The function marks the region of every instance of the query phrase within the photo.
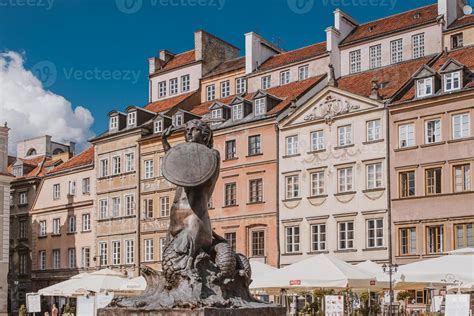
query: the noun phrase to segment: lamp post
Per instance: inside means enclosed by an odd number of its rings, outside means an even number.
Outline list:
[[[390,274],[389,275],[390,288],[389,291],[390,302],[389,309],[389,315],[392,316],[393,293],[392,275],[396,273],[398,269],[398,265],[397,264],[393,264],[390,262],[391,263],[387,264],[384,263],[382,267],[384,273]]]

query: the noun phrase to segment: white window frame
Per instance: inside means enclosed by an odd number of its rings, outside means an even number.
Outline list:
[[[220,83],[221,94],[221,98],[228,97],[230,94],[230,82],[231,81],[227,80]]]
[[[239,103],[232,106],[232,117],[234,121],[239,120],[243,118],[243,103]]]
[[[417,93],[417,97],[420,98],[433,95],[434,86],[433,85],[433,77],[427,77],[429,78],[418,79],[417,82],[417,90],[416,88]]]
[[[162,98],[166,97],[167,92],[166,90],[167,86],[166,81],[160,81],[162,82],[158,82],[158,98]]]
[[[121,216],[121,198],[120,196],[116,196],[111,198],[112,203],[112,207],[111,214],[113,218],[116,218]]]
[[[90,266],[90,257],[91,251],[90,247],[82,247],[81,250],[81,268],[89,268]]]
[[[68,195],[73,196],[76,194],[76,181],[74,180],[72,180],[68,182]]]
[[[39,236],[42,237],[43,237],[47,235],[47,222],[46,220],[42,220],[38,223],[40,223],[40,227]]]
[[[154,239],[144,239],[144,260],[145,262],[149,262],[154,261]]]
[[[301,196],[300,195],[299,175],[289,175],[285,177],[285,195],[286,199],[291,199],[298,198]]]
[[[299,142],[298,135],[290,135],[292,136],[287,136],[285,140],[286,146],[286,154],[287,156],[296,155],[299,153]]]
[[[69,248],[68,251],[68,265],[69,269],[73,269],[77,267],[76,256],[76,249],[74,248]]]
[[[128,239],[124,241],[125,245],[125,264],[133,264],[134,262],[134,240],[132,239]]]
[[[161,133],[163,130],[163,120],[159,119],[159,120],[154,121],[154,133]]]
[[[186,92],[190,90],[190,75],[189,74],[181,76],[181,92]]]
[[[220,108],[216,109],[211,110],[211,119],[221,119],[222,117],[222,109]]]
[[[414,123],[405,123],[398,125],[399,149],[400,148],[406,148],[416,146],[415,126]]]
[[[133,194],[128,194],[124,196],[125,202],[125,216],[131,216],[135,214],[135,195]]]
[[[264,90],[269,89],[271,86],[271,75],[266,75],[261,78],[261,88]]]
[[[135,156],[133,152],[131,152],[125,154],[125,172],[133,172],[135,169]]]
[[[280,85],[285,85],[289,83],[290,83],[290,70],[285,70],[280,72]]]
[[[182,113],[176,113],[173,117],[172,122],[174,127],[179,127],[184,124],[184,117]]]
[[[352,125],[346,125],[338,127],[338,145],[339,147],[348,146],[353,144],[352,137]]]
[[[241,94],[246,92],[247,88],[247,83],[245,78],[241,77],[236,79],[236,94]]]
[[[46,270],[46,251],[44,250],[40,250],[39,253],[39,270]]]
[[[424,33],[419,33],[421,34],[416,34],[412,36],[412,53],[413,59],[419,58],[425,56],[425,44]]]
[[[384,222],[383,218],[374,218],[372,219],[367,219],[366,222],[366,237],[367,235],[366,244],[367,248],[379,248],[384,247]],[[370,228],[370,223],[374,224],[373,228]],[[373,240],[374,245],[370,245],[371,240]],[[378,232],[381,232],[381,236],[378,235]],[[371,236],[371,231],[373,231],[373,236]]]
[[[61,258],[60,249],[53,249],[52,252],[52,268],[55,269],[60,269],[61,265]]]
[[[391,64],[393,64],[398,63],[403,61],[403,39],[401,38],[399,39],[397,39],[390,42],[390,46]]]
[[[361,72],[361,50],[359,49],[357,50],[356,50],[349,52],[349,64],[350,74],[358,73]]]
[[[213,84],[206,86],[206,99],[207,101],[211,101],[215,99],[215,85]]]
[[[454,140],[457,139],[461,139],[470,137],[471,133],[471,123],[470,112],[466,112],[468,113],[461,113],[452,115],[452,137]],[[459,117],[459,124],[456,123],[456,121]],[[457,129],[457,126],[459,126],[459,129]]]
[[[121,263],[121,241],[117,240],[115,240],[111,242],[112,244],[112,265],[120,265]]]
[[[342,221],[344,222],[339,222],[337,223],[338,231],[338,250],[354,249],[355,236],[354,221]],[[351,233],[352,233],[352,238],[350,238]],[[351,224],[352,225],[352,229],[350,229]],[[344,246],[342,246],[342,243],[344,243]],[[343,238],[340,237],[343,236]]]
[[[444,74],[444,90],[445,92],[449,92],[456,91],[461,89],[461,72],[459,71],[454,71],[456,72],[452,72]]]
[[[267,98],[263,97],[254,100],[255,107],[254,114],[255,116],[264,115],[266,112],[266,99]]]
[[[425,144],[432,144],[437,143],[442,141],[441,130],[442,132],[441,123],[441,119],[439,118],[435,118],[433,119],[429,119],[425,121]],[[431,129],[432,124],[434,124],[434,130]]]
[[[327,230],[326,224],[322,223],[319,223],[315,224],[311,224],[310,226],[310,230],[311,238],[310,236],[311,247],[311,251],[313,252],[324,251],[326,250],[327,236],[326,234]],[[322,228],[324,228],[324,230],[322,233]],[[321,237],[324,236],[324,238]],[[318,228],[316,229],[313,228]]]
[[[285,226],[285,253],[298,253],[301,251],[301,247],[300,242],[301,244],[301,231],[299,226]]]
[[[112,156],[112,175],[119,175],[121,172],[121,156],[116,155],[118,156]]]
[[[325,148],[325,144],[324,131],[322,130],[318,130],[310,133],[311,141],[311,151],[317,151],[324,150]]]
[[[54,218],[52,224],[53,222],[53,229],[52,234],[55,235],[60,235],[61,233],[61,229],[60,218]]]
[[[172,78],[169,80],[170,94],[170,95],[174,95],[178,94],[178,78]]]
[[[160,206],[160,217],[169,217],[170,215],[170,200],[169,196],[163,196],[159,198]]]
[[[86,232],[91,231],[91,214],[89,213],[84,213],[86,214],[82,214],[82,232]]]
[[[319,170],[310,173],[310,188],[311,196],[319,196],[324,194],[326,190],[325,189],[325,171],[323,170]]]
[[[146,159],[148,160],[144,160],[144,179],[152,179],[154,176],[154,163],[153,159]]]
[[[53,200],[57,200],[60,199],[60,184],[53,184]]]
[[[77,230],[77,223],[76,216],[74,215],[69,215],[68,218],[68,233],[75,233]]]
[[[380,140],[381,138],[381,121],[380,119],[377,119],[373,120],[367,121],[366,125],[367,135],[367,140],[368,142]]]
[[[383,187],[383,167],[382,162],[374,162],[376,163],[371,163],[366,165],[366,189],[370,190],[373,189],[379,189]]]
[[[118,128],[119,122],[118,115],[114,115],[109,118],[109,130],[117,130]]]
[[[20,205],[24,205],[28,203],[27,200],[27,192],[20,192],[19,197],[19,201]]]
[[[381,47],[381,44],[377,44],[369,47],[369,59],[370,69],[373,69],[378,68],[382,66]]]
[[[353,168],[354,167],[350,166],[349,167],[345,167],[337,169],[338,175],[338,193],[352,192],[354,189],[354,177]]]
[[[99,173],[99,177],[107,177],[109,174],[109,160],[106,158],[102,158],[104,159],[100,159],[99,163],[100,167]]]
[[[99,255],[99,267],[108,265],[108,243],[103,241],[102,241],[98,243]]]
[[[106,198],[104,199],[100,199],[99,202],[99,219],[104,219],[108,218],[109,214],[108,209],[108,199]]]
[[[82,193],[83,195],[88,194],[90,194],[90,177],[87,177],[82,179]]]
[[[132,111],[127,114],[127,126],[130,127],[136,126],[137,120],[137,111]]]
[[[298,79],[301,81],[309,78],[309,65],[303,65],[305,66],[300,66],[298,69]]]

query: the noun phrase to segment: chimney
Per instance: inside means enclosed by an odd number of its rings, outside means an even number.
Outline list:
[[[157,71],[160,70],[163,65],[163,63],[161,59],[156,57],[153,57],[149,58],[149,74],[153,74]]]
[[[164,63],[166,63],[170,60],[176,55],[167,50],[160,50],[159,56],[160,60]]]
[[[206,74],[220,64],[225,61],[239,57],[240,52],[238,48],[227,42],[203,30],[199,30],[194,33],[195,51],[195,57],[196,61],[203,61],[202,68],[202,74],[205,75]]]
[[[6,172],[8,165],[8,139],[9,129],[6,122],[5,122],[4,126],[0,127],[0,172]]]
[[[71,141],[69,143],[69,154],[70,152],[71,156],[74,156],[75,155],[75,151],[76,147],[75,149],[76,143]]]
[[[458,18],[462,16],[463,16],[463,9],[467,4],[466,0],[438,0],[438,13],[439,15],[443,15],[446,22],[444,26],[445,29],[453,22]]]
[[[252,73],[253,71],[257,70],[259,66],[269,58],[274,55],[284,51],[270,42],[266,40],[259,35],[253,32],[245,33],[245,52],[246,74]]]

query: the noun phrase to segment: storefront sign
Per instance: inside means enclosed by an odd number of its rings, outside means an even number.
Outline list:
[[[301,280],[290,280],[289,285],[290,283],[290,287],[291,286],[301,285]]]
[[[328,316],[343,316],[344,314],[344,297],[342,296],[330,295],[326,295],[325,298],[325,315]]]
[[[27,309],[28,313],[37,313],[41,312],[41,308],[40,295],[35,293],[28,293],[27,295],[26,293]]]
[[[463,316],[470,315],[469,305],[470,301],[470,295],[468,294],[447,294],[445,300],[446,298],[445,309],[445,315],[454,316]]]

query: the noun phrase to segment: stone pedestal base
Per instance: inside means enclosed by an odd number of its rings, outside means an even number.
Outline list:
[[[251,308],[203,308],[191,310],[183,309],[171,309],[149,310],[151,311],[117,308],[110,308],[100,309],[98,312],[98,316],[250,316],[254,315],[263,316],[286,316],[286,309],[283,307],[279,307],[271,305],[267,307]]]

